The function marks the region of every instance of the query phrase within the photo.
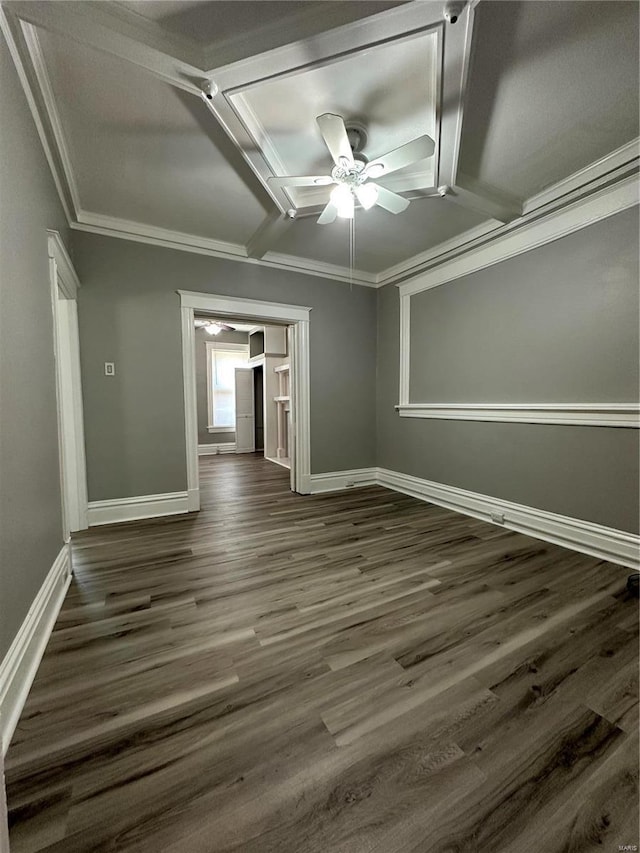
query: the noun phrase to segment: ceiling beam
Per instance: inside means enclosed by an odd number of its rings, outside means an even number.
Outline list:
[[[458,204],[490,217],[504,223],[508,223],[522,216],[523,212],[523,205],[519,200],[462,174],[458,173],[457,184],[447,190],[447,198]]]
[[[127,21],[104,10],[101,3],[68,2],[64,0],[55,3],[36,0],[25,2],[16,1],[9,4],[10,12],[21,20],[47,30],[67,37],[98,50],[111,54],[143,68],[169,84],[199,95],[201,82],[206,76],[200,58],[191,51],[186,51],[183,46],[177,48],[172,40],[166,36],[152,36],[145,27],[134,27]],[[188,60],[182,58],[189,52]]]
[[[295,217],[295,213],[292,209],[284,214],[278,209],[274,209],[264,220],[248,241],[246,247],[248,257],[256,259],[261,259],[278,242],[281,237],[289,228],[293,222]]]
[[[438,186],[448,186],[447,197],[458,204],[502,222],[506,223],[522,216],[522,202],[460,173],[460,157],[464,127],[464,116],[469,87],[469,79],[473,55],[475,12],[480,0],[471,0],[455,24],[445,24],[442,66],[442,105]]]
[[[457,182],[457,174],[462,135],[464,111],[467,92],[473,42],[475,7],[480,0],[476,0],[467,5],[456,24],[448,23],[444,26],[442,64],[441,72],[442,80],[442,95],[440,133],[440,152],[438,167],[437,185],[455,186]]]

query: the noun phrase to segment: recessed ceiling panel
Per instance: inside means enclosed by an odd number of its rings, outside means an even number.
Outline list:
[[[236,114],[254,140],[274,175],[329,175],[333,164],[318,128],[316,117],[327,112],[364,124],[369,139],[363,152],[370,160],[425,134],[438,140],[437,110],[439,85],[438,60],[440,28],[413,36],[396,39],[328,61],[309,65],[301,69],[225,93]],[[413,178],[411,185],[415,188],[433,186],[435,179],[435,155],[402,171],[404,187],[410,174]],[[297,188],[287,190],[291,204],[298,208],[326,202],[327,188]],[[394,175],[382,182],[393,189]]]
[[[268,199],[263,188],[199,98],[169,86],[136,66],[49,32],[37,31],[61,121],[82,209],[177,231],[235,243],[245,243],[263,220]]]
[[[525,199],[604,156],[638,136],[638,20],[640,7],[637,2],[536,2],[495,2],[484,0],[477,6],[473,56],[460,159],[461,172],[507,193]]]

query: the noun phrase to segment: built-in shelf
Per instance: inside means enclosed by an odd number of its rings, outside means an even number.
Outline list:
[[[274,367],[275,379],[278,385],[277,394],[273,398],[276,410],[277,430],[277,441],[275,459],[278,463],[290,468],[289,457],[290,453],[289,446],[290,422],[290,397],[291,389],[290,380],[289,363],[285,362]]]

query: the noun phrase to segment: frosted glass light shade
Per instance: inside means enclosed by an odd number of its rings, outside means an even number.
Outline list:
[[[338,184],[331,193],[330,197],[331,201],[337,209],[337,215],[342,218],[352,219],[354,216],[354,199],[350,188],[344,184]]]

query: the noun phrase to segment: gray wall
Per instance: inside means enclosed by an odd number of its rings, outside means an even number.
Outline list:
[[[207,429],[208,423],[207,373],[206,356],[206,341],[214,341],[220,343],[248,343],[248,334],[240,332],[221,332],[214,338],[199,327],[195,332],[196,393],[197,397],[198,444],[214,444],[230,442],[235,442],[235,432],[217,433],[209,433]]]
[[[316,473],[375,465],[375,390],[376,290],[315,277],[74,231],[74,261],[83,287],[78,296],[89,498],[95,500],[170,492],[186,488],[180,313],[178,289],[225,294],[312,307],[310,324],[311,470]],[[116,377],[104,377],[103,361],[116,362]]]
[[[638,211],[636,207],[531,252],[411,298],[411,399],[418,402],[630,402],[638,397],[638,297],[637,293]],[[633,532],[638,530],[638,431],[633,429],[409,419],[397,416],[399,361],[399,292],[390,285],[378,291],[377,408],[377,461],[381,467]]]
[[[53,325],[51,309],[46,229],[56,229],[67,239],[65,219],[34,124],[3,36],[0,36],[0,267],[2,274],[0,294],[0,660],[4,656],[63,543],[60,494],[53,347]]]
[[[410,390],[412,402],[629,402],[637,399],[639,378],[638,335],[638,206],[557,241],[462,278],[411,297],[411,363]]]

